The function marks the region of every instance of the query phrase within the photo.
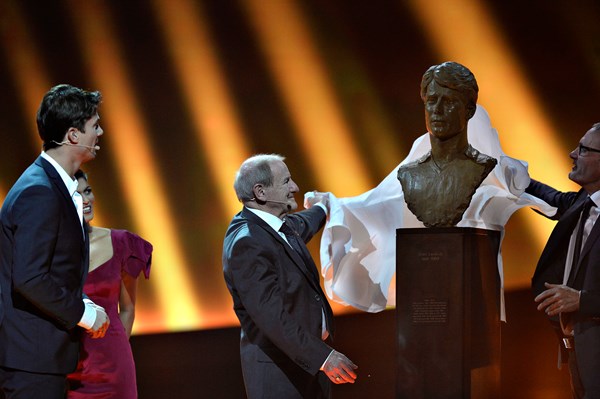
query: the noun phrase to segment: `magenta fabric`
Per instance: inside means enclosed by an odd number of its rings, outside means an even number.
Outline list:
[[[82,333],[79,362],[76,372],[68,376],[70,387],[68,399],[86,398],[107,399],[107,398],[132,399],[137,398],[135,366],[131,348],[124,328],[118,316],[118,306],[121,283],[121,273],[125,272],[133,276],[138,276],[142,271],[145,277],[149,278],[152,249],[152,245],[138,236],[125,230],[111,230],[111,237],[113,248],[113,257],[108,261],[89,273],[84,286],[84,291],[92,301],[106,310],[110,320],[110,325],[104,338],[92,340],[87,333]]]

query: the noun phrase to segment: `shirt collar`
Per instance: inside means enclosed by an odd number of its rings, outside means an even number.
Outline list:
[[[590,195],[590,197],[594,203],[596,207],[600,206],[600,191],[597,191]]]
[[[71,178],[58,162],[51,157],[46,152],[42,151],[41,157],[48,161],[56,170],[63,181],[71,197],[73,196],[77,189],[78,183],[76,179]]]
[[[264,211],[247,207],[246,210],[247,209],[255,214],[277,232],[278,232],[281,227],[284,221],[276,216]]]

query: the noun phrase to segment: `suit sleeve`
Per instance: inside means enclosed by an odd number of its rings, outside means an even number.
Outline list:
[[[579,313],[587,316],[594,317],[600,317],[600,291],[592,291],[582,290],[581,292]]]
[[[574,192],[562,192],[557,190],[552,187],[535,180],[531,179],[530,185],[527,187],[526,192],[545,201],[552,206],[558,208],[557,212],[549,219],[558,220],[561,216],[577,199],[578,193]]]
[[[292,214],[287,217],[288,220],[299,234],[305,243],[308,243],[317,232],[324,226],[326,219],[325,211],[319,206],[315,206],[309,209]]]
[[[14,290],[40,311],[56,320],[65,328],[74,328],[84,312],[84,306],[81,296],[66,287],[78,286],[76,279],[81,278],[73,273],[62,274],[63,270],[63,257],[68,255],[57,254],[56,250],[57,241],[62,240],[61,245],[65,246],[66,251],[80,251],[80,246],[73,242],[72,236],[66,237],[60,236],[61,210],[60,198],[48,187],[35,186],[24,191],[13,206],[12,213],[14,241],[13,246],[13,282]],[[74,281],[60,281],[56,276],[63,276]]]
[[[265,240],[273,240],[264,233],[264,237],[254,236],[248,236],[241,238],[233,245],[228,263],[231,275],[244,307],[256,327],[262,331],[274,345],[302,368],[313,374],[317,373],[332,349],[319,338],[310,333],[287,312],[284,300],[285,296],[281,289],[277,269],[280,265],[275,252],[265,244]]]

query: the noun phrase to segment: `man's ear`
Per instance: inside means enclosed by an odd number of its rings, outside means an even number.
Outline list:
[[[70,127],[67,131],[66,133],[63,141],[65,141],[72,144],[77,144],[79,141],[79,137],[80,131],[74,127]]]
[[[253,186],[253,191],[254,197],[257,201],[258,202],[263,202],[267,199],[266,198],[265,188],[263,184],[258,183]]]

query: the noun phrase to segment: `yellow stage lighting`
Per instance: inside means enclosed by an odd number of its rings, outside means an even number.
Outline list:
[[[373,184],[370,180],[361,159],[360,153],[354,144],[350,128],[344,118],[323,63],[300,11],[294,1],[274,1],[266,3],[259,0],[247,0],[242,3],[256,33],[270,68],[295,127],[299,144],[309,161],[307,167],[312,168],[317,180],[319,190],[332,192],[339,196],[357,195],[371,188]]]
[[[103,93],[105,100],[102,106],[103,123],[106,132],[101,140],[108,143],[116,161],[122,188],[139,234],[154,244],[152,276],[151,282],[157,293],[160,305],[158,312],[139,304],[140,311],[136,319],[136,331],[157,331],[166,328],[176,330],[197,328],[202,325],[204,318],[195,296],[191,278],[188,274],[189,267],[179,243],[177,233],[151,149],[145,134],[146,128],[127,74],[122,55],[106,8],[107,4],[102,1],[84,1],[70,0],[67,7],[72,13],[72,20],[75,24],[87,68],[95,84]]]
[[[154,0],[153,4],[157,18],[167,41],[167,48],[175,68],[181,89],[185,96],[200,146],[199,150],[207,159],[208,166],[220,203],[225,205],[225,210],[229,218],[241,210],[241,205],[235,197],[233,189],[233,180],[238,167],[251,153],[230,94],[205,20],[201,4],[188,0],[175,1],[167,0]]]

